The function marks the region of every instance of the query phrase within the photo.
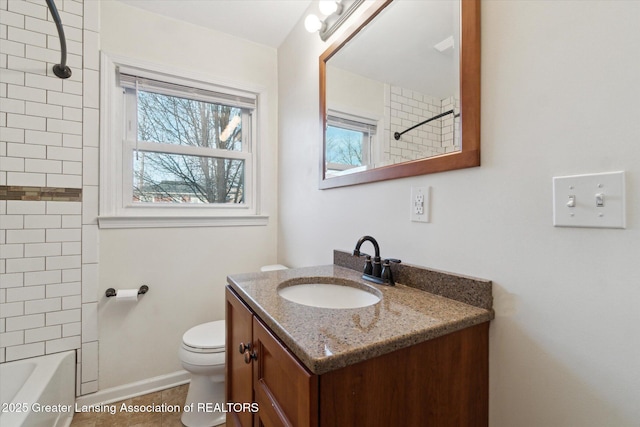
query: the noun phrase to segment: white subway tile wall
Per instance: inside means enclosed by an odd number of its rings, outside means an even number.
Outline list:
[[[442,146],[447,153],[461,150],[461,140],[460,117],[456,117],[449,115],[442,120]],[[451,110],[458,112],[460,111],[460,104],[458,98],[451,96],[453,97],[446,98],[442,100],[442,110],[443,112]]]
[[[454,129],[454,120],[452,116],[447,116],[440,120],[435,120],[419,127],[403,135],[400,140],[395,140],[393,136],[394,132],[402,132],[431,117],[454,108],[459,112],[459,104],[454,97],[440,99],[415,91],[395,86],[389,86],[389,93],[386,99],[387,104],[385,110],[389,112],[390,118],[385,122],[389,128],[385,129],[385,134],[389,143],[385,146],[384,157],[394,163],[434,156],[460,150],[460,133],[458,128]],[[459,119],[455,119],[455,123],[459,128]]]
[[[99,2],[78,0],[57,0],[56,4],[62,20],[67,42],[67,63],[73,75],[64,81],[53,74],[52,66],[60,62],[60,42],[55,24],[44,1],[0,0],[0,152],[0,186],[82,189],[82,201],[26,200],[0,200],[0,362],[9,361],[69,350],[77,350],[77,393],[84,394],[97,391],[98,351],[97,307],[98,297],[98,240],[97,217],[98,170]]]

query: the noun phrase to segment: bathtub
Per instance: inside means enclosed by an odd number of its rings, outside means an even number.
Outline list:
[[[28,427],[32,426],[53,427],[69,426],[73,417],[75,400],[75,377],[76,363],[75,350],[0,364],[0,426],[13,427]]]

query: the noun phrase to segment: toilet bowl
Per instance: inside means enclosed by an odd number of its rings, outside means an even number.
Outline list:
[[[224,384],[225,374],[225,321],[221,320],[198,325],[188,330],[183,336],[183,341],[179,351],[179,358],[184,369],[192,375],[185,406],[191,409],[183,411],[181,418],[182,423],[188,427],[211,427],[225,422],[225,388]]]

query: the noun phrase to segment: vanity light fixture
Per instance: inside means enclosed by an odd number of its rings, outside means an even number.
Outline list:
[[[338,15],[340,15],[342,11],[342,3],[338,1],[332,0],[320,0],[318,5],[321,15],[328,16],[335,13]]]
[[[355,10],[365,0],[320,0],[318,6],[321,14],[327,17],[322,21],[317,15],[313,14],[308,15],[305,20],[305,27],[307,31],[312,33],[318,31],[322,41],[326,41]]]

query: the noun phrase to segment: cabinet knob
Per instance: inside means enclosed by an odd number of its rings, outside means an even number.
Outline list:
[[[241,342],[239,346],[239,352],[240,354],[244,354],[246,351],[250,351],[251,349],[251,343],[247,343],[247,344]]]
[[[252,361],[253,360],[257,360],[258,357],[256,352],[254,351],[252,352],[248,351],[244,353],[244,360],[246,364],[250,364]]]

